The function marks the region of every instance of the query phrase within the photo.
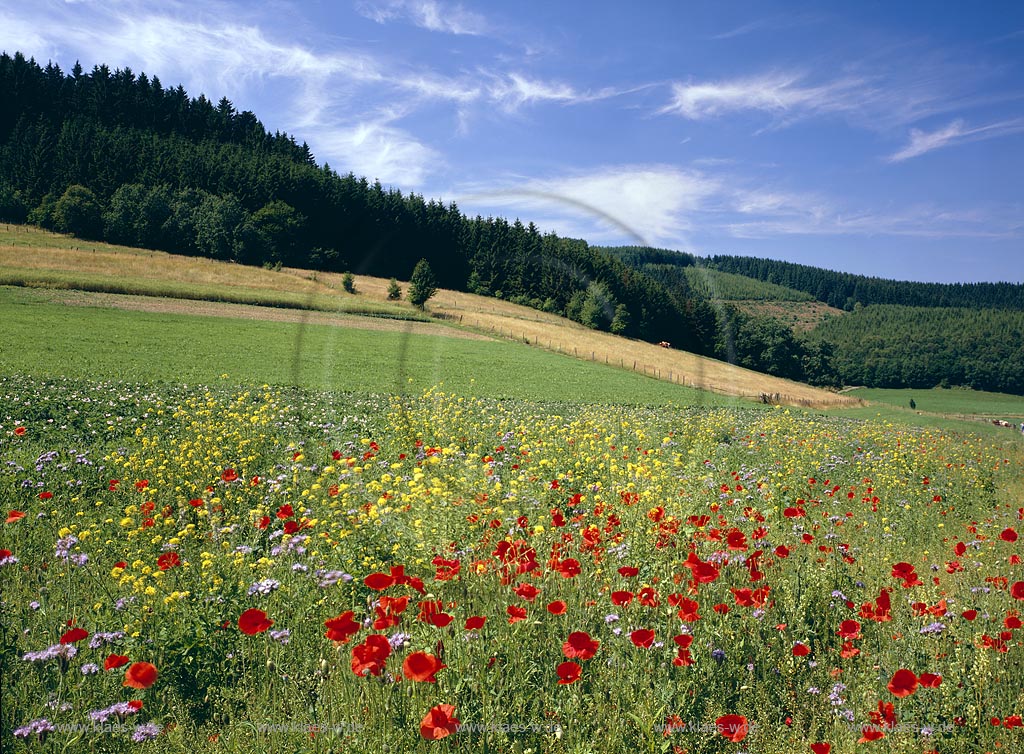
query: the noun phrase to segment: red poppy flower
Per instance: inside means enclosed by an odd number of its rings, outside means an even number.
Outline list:
[[[472,616],[466,620],[465,627],[466,630],[478,630],[482,628],[486,621],[486,617],[482,616]]]
[[[156,681],[158,676],[158,672],[155,666],[147,662],[134,662],[126,671],[123,686],[139,689],[146,689],[152,686]]]
[[[729,714],[717,718],[716,722],[717,730],[726,738],[735,743],[741,742],[746,736],[748,732],[748,726],[746,717],[741,715]]]
[[[196,508],[202,507],[204,505],[204,501],[201,499],[192,499],[188,501],[190,506]]]
[[[831,744],[829,743],[820,742],[810,744],[811,751],[815,754],[830,754],[831,750]]]
[[[294,515],[294,511],[291,504],[285,504],[280,506],[275,515],[278,519],[284,520],[290,518]]]
[[[359,631],[361,627],[359,623],[353,620],[354,611],[346,611],[338,616],[324,622],[328,630],[325,635],[330,640],[342,643],[347,643],[351,637]]]
[[[403,663],[403,674],[407,679],[418,682],[436,683],[435,673],[447,666],[433,655],[423,652],[414,652],[406,657]]]
[[[1024,581],[1018,581],[1013,584],[1010,589],[1010,593],[1013,598],[1019,600],[1024,600]]]
[[[599,640],[593,639],[585,632],[572,632],[562,647],[565,656],[570,659],[577,659],[588,660],[594,656],[600,644]]]
[[[448,625],[454,620],[453,616],[443,611],[443,604],[441,600],[428,600],[419,603],[419,612],[417,619],[422,622],[442,628]]]
[[[559,562],[556,569],[563,578],[572,578],[581,573],[581,569],[579,561],[573,558],[569,558]]]
[[[845,639],[861,639],[861,633],[860,635],[861,624],[857,621],[852,619],[848,619],[841,622],[837,635]]]
[[[789,549],[784,545],[779,545],[775,548],[774,553],[778,558],[787,558],[790,553]]]
[[[860,654],[861,651],[853,645],[852,641],[846,641],[841,648],[840,654],[842,658],[847,659],[853,658]]]
[[[558,685],[567,685],[575,682],[580,679],[582,673],[582,669],[576,662],[566,661],[559,664],[556,671],[559,678]]]
[[[17,510],[11,510],[6,518],[5,523],[9,524],[24,518],[26,514],[24,512]]]
[[[792,648],[792,652],[793,656],[801,657],[806,656],[810,653],[810,648],[804,644],[800,642],[796,642]]]
[[[862,734],[860,739],[858,739],[857,743],[867,743],[884,738],[885,734],[881,729],[870,726],[864,726],[862,729]]]
[[[47,500],[52,499],[54,493],[47,491],[39,493],[38,498],[43,501]]]
[[[242,613],[238,619],[238,626],[241,631],[248,635],[254,635],[267,630],[275,623],[269,619],[264,611],[254,608],[250,608]]]
[[[941,685],[942,679],[941,675],[929,673],[926,672],[921,674],[918,679],[921,687],[926,688],[937,688]]]
[[[638,603],[646,607],[657,607],[661,605],[659,596],[656,590],[652,587],[643,587],[637,595]]]
[[[513,589],[514,593],[529,602],[533,602],[539,593],[540,590],[531,584],[525,583],[519,585]]]
[[[166,552],[157,558],[157,563],[159,570],[166,571],[172,568],[180,565],[180,557],[177,552]]]
[[[970,609],[963,612],[962,615],[963,618],[969,621],[975,620],[978,614],[976,610]]]
[[[999,538],[1004,541],[1010,543],[1016,542],[1018,538],[1018,534],[1012,527],[1008,527],[1000,533]]]
[[[655,633],[653,630],[645,629],[639,629],[630,633],[630,639],[635,646],[642,648],[649,648],[653,645],[655,637]]]
[[[547,607],[548,612],[554,615],[561,615],[565,613],[567,609],[567,604],[563,601],[559,600],[549,603]]]
[[[64,633],[60,638],[60,644],[72,644],[82,640],[89,636],[88,632],[78,626]]]
[[[222,481],[226,483],[230,483],[235,481],[239,478],[239,474],[232,468],[227,468],[222,472],[221,477]]]
[[[26,428],[22,426],[18,426],[13,430],[15,435],[20,437],[26,434]]]
[[[899,669],[894,674],[887,687],[891,693],[897,697],[902,698],[909,696],[915,693],[918,687],[919,683],[917,676],[911,671],[907,669]]]
[[[698,613],[699,605],[696,601],[685,598],[678,603],[680,608],[677,615],[680,620],[686,622],[692,622],[701,619]]]
[[[363,643],[353,647],[351,665],[353,673],[361,677],[368,673],[374,676],[380,676],[384,668],[385,662],[392,652],[391,646],[386,636],[379,634],[372,634],[367,636]]]
[[[107,671],[118,668],[126,664],[130,661],[129,657],[125,655],[109,654],[105,660],[104,665],[104,669]]]
[[[634,596],[633,592],[622,590],[612,591],[611,598],[612,603],[617,606],[626,606],[633,600]]]
[[[719,575],[719,569],[715,564],[708,562],[702,562],[695,565],[692,569],[694,580],[699,584],[703,584],[712,583],[718,579]]]
[[[629,578],[634,577],[638,574],[638,568],[630,566],[623,566],[618,569],[618,573],[625,578]]]
[[[893,704],[889,702],[884,703],[880,700],[878,703],[878,710],[869,712],[869,718],[872,723],[877,726],[882,726],[890,728],[894,727],[896,723],[896,718]]]
[[[459,720],[453,716],[455,709],[454,705],[442,704],[434,707],[425,715],[421,722],[420,733],[423,738],[429,740],[436,740],[441,739],[457,731],[460,724]]]
[[[693,641],[693,636],[689,634],[681,634],[673,637],[673,642],[683,649],[688,649],[691,645]]]
[[[509,616],[509,625],[522,620],[525,620],[527,616],[527,612],[525,608],[509,605],[506,612]]]

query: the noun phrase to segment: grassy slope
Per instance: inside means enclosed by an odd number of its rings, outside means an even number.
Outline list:
[[[915,402],[917,411],[937,414],[973,416],[1019,421],[1024,420],[1024,397],[1000,393],[954,389],[937,389],[925,390],[858,388],[847,393],[869,401],[886,404],[910,411],[909,403],[912,398]]]
[[[733,400],[599,364],[586,363],[514,343],[411,334],[403,331],[370,331],[342,327],[66,306],[50,302],[45,292],[0,287],[0,372],[119,380],[212,383],[225,378],[232,383],[298,384],[312,389],[382,392],[417,392],[440,382],[453,393],[588,403],[723,404]]]
[[[387,280],[357,276],[357,296],[341,293],[341,275],[287,269],[277,272],[226,263],[78,240],[25,226],[0,226],[0,281],[89,288],[164,296],[210,297],[217,301],[238,301],[333,311],[367,312],[402,317],[416,317],[420,314],[406,303],[387,302]],[[430,304],[430,310],[450,322],[544,349],[626,369],[674,383],[728,395],[755,398],[762,393],[779,393],[784,402],[817,407],[858,404],[858,400],[735,367],[726,363],[593,331],[561,318],[499,300],[441,290]]]

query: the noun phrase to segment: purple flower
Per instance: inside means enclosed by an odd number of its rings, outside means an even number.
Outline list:
[[[36,719],[23,726],[12,731],[15,737],[26,738],[33,735],[37,736],[40,742],[44,740],[47,733],[55,730],[54,725],[45,719]]]
[[[389,638],[389,643],[393,650],[397,650],[404,646],[411,638],[409,634],[401,632],[397,632],[390,637]]]
[[[88,645],[90,649],[98,649],[107,644],[112,644],[122,640],[125,636],[124,631],[115,631],[113,632],[96,632],[91,637]]]
[[[248,595],[251,596],[255,594],[264,595],[268,595],[280,587],[280,582],[274,579],[264,579],[266,580],[258,581],[251,585],[248,591]]]
[[[99,673],[100,669],[98,665],[94,663],[87,663],[82,665],[80,669],[83,675],[91,675]]]
[[[161,732],[161,726],[153,722],[149,722],[137,726],[131,737],[133,741],[139,743],[154,740]]]
[[[111,717],[117,716],[120,719],[136,713],[137,709],[132,706],[130,702],[120,702],[114,704],[107,708],[89,712],[89,716],[91,720],[97,723],[104,723]]]
[[[272,630],[268,632],[271,639],[277,641],[283,645],[287,645],[290,641],[290,629],[282,629],[280,630]]]
[[[55,658],[70,659],[74,657],[77,653],[77,648],[70,644],[55,644],[43,650],[32,652],[28,652],[23,655],[22,660],[28,662],[44,662]]]

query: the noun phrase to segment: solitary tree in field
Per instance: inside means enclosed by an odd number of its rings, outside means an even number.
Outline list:
[[[387,290],[387,296],[389,300],[400,300],[402,295],[402,291],[398,282],[395,278],[391,278]]]
[[[414,269],[410,281],[408,299],[414,306],[423,309],[427,301],[436,294],[437,281],[426,259],[420,259]]]

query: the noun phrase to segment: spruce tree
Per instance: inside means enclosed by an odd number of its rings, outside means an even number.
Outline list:
[[[421,309],[425,308],[425,303],[436,294],[436,279],[426,259],[420,259],[417,263],[411,276],[408,299],[411,303]]]

